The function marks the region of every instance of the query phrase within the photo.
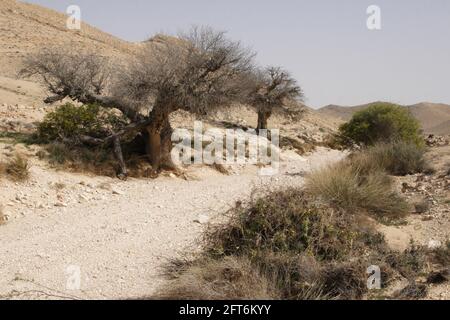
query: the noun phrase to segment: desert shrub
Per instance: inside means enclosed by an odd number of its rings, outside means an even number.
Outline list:
[[[75,140],[82,135],[87,135],[93,137],[103,137],[108,134],[109,130],[114,130],[126,122],[123,117],[101,107],[97,105],[93,104],[78,106],[68,103],[58,107],[55,111],[48,113],[44,119],[39,125],[38,130],[38,134],[41,139],[47,142],[66,140]]]
[[[423,273],[426,266],[428,259],[429,261],[428,255],[431,253],[425,247],[416,245],[413,242],[410,247],[403,252],[399,252],[391,253],[386,259],[390,266],[395,269],[404,277],[411,280]]]
[[[395,293],[395,298],[399,299],[408,300],[413,300],[422,299],[426,297],[428,292],[428,288],[427,286],[423,284],[419,284],[415,281],[411,281],[406,287],[402,289]]]
[[[322,276],[323,288],[324,292],[327,292],[329,296],[347,300],[360,298],[367,290],[367,277],[365,268],[363,264],[347,262],[348,263],[330,264],[325,268]]]
[[[445,244],[439,248],[433,250],[430,254],[430,259],[433,263],[446,267],[450,266],[450,240],[447,240]]]
[[[370,172],[378,169],[383,170],[392,175],[396,175],[401,176],[405,175],[425,172],[426,173],[432,172],[431,168],[427,163],[424,156],[426,150],[422,147],[415,144],[402,141],[392,141],[394,142],[382,143],[378,143],[373,146],[364,149],[351,155],[350,160],[354,166],[365,172]]]
[[[430,202],[426,199],[422,199],[414,204],[415,212],[415,213],[419,214],[423,214],[429,211],[430,207],[431,207]]]
[[[12,158],[5,163],[0,165],[0,170],[10,179],[14,181],[24,181],[28,179],[30,175],[29,167],[30,168],[28,160],[24,155],[17,153]]]
[[[97,143],[98,140],[93,143],[91,138],[103,139],[118,131],[126,125],[126,119],[118,112],[102,108],[94,104],[75,106],[71,104],[65,104],[48,114],[38,127],[38,139],[47,145],[37,154],[41,160],[46,159],[55,167],[76,172],[87,172],[100,175],[115,176],[122,170],[113,150],[113,143]],[[147,173],[148,165],[148,159],[146,155],[145,137],[142,133],[122,136],[120,142],[124,161],[128,169],[128,176],[142,176]]]
[[[157,298],[167,300],[255,300],[270,300],[279,298],[277,289],[272,287],[271,281],[261,274],[253,267],[249,261],[244,258],[225,257],[224,259],[216,260],[203,260],[189,265],[177,278],[172,281],[157,294]]]
[[[397,105],[386,103],[378,103],[369,107],[354,114],[352,118],[349,122],[342,125],[339,129],[342,143],[348,144],[349,142],[367,146],[376,144],[378,142],[386,142],[399,140],[415,144],[419,146],[423,145],[423,140],[421,137],[420,123],[411,115],[407,109]]]
[[[309,252],[322,260],[338,259],[351,250],[354,234],[348,231],[349,217],[329,207],[312,203],[306,194],[300,190],[293,188],[271,192],[258,196],[253,196],[249,204],[245,206],[236,206],[231,213],[230,223],[213,228],[205,235],[209,252],[212,256],[243,255],[258,259],[259,255],[265,255],[268,251],[276,253],[297,252]]]
[[[326,167],[310,174],[307,179],[306,190],[314,196],[330,204],[351,212],[355,212],[359,210],[364,210],[377,216],[385,216],[398,217],[408,212],[409,208],[408,204],[393,189],[393,180],[381,170],[370,170],[366,173],[348,161],[343,161],[335,165]]]

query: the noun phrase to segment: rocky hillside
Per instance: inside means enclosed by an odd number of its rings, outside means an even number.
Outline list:
[[[13,0],[0,0],[0,75],[5,76],[13,76],[20,65],[21,59],[28,53],[43,47],[55,45],[63,47],[73,47],[79,49],[86,49],[95,50],[108,55],[120,55],[132,53],[136,45],[119,39],[86,24],[82,24],[81,30],[70,30],[66,28],[67,17],[63,14],[35,5],[23,3]]]
[[[405,106],[420,122],[425,133],[443,135],[450,134],[450,105],[425,102],[409,106]],[[334,105],[329,105],[318,110],[319,114],[346,121],[350,119],[354,113],[367,107],[373,104],[373,103],[363,105],[350,107]]]

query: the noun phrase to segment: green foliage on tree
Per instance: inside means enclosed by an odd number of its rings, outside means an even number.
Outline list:
[[[95,104],[76,106],[70,103],[67,103],[58,107],[55,111],[48,113],[44,119],[40,124],[38,130],[39,137],[45,141],[51,141],[68,139],[69,140],[85,135],[101,138],[106,136],[112,130],[119,127],[125,123],[123,116],[116,114],[110,110],[106,110]]]

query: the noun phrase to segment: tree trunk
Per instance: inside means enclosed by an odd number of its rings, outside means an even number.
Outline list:
[[[168,111],[162,112],[154,109],[150,115],[152,121],[146,128],[148,136],[146,147],[147,154],[154,174],[158,173],[163,169],[177,169],[171,158],[172,142],[171,138],[173,130],[170,124]]]
[[[117,176],[118,178],[122,180],[126,180],[128,175],[127,169],[123,156],[120,139],[117,135],[113,135],[113,150],[116,158],[118,162],[120,171]]]
[[[259,111],[258,114],[258,121],[257,130],[269,129],[268,128],[268,119],[272,113],[264,111]]]

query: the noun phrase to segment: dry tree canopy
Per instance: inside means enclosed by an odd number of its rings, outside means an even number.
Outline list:
[[[298,117],[303,113],[304,109],[300,103],[303,98],[303,92],[295,79],[291,76],[289,72],[279,67],[268,67],[265,69],[257,68],[247,76],[252,88],[247,97],[247,103],[253,107],[258,112],[258,124],[257,129],[267,129],[267,123],[268,119],[274,112],[287,114]]]
[[[50,93],[55,96],[53,101],[45,100],[48,102],[54,102],[58,98],[71,97],[69,98],[84,100],[91,94],[102,94],[106,86],[111,73],[111,69],[108,59],[95,54],[86,52],[70,51],[66,49],[54,48],[50,49],[46,48],[34,54],[28,56],[24,62],[25,67],[21,70],[20,75],[26,77],[30,77],[36,75],[41,77]]]
[[[188,33],[180,34],[179,39],[170,39],[162,43],[149,43],[125,66],[115,63],[113,71],[111,60],[91,52],[77,52],[61,49],[45,49],[28,57],[25,61],[25,65],[21,74],[25,76],[39,75],[52,95],[45,102],[55,102],[66,97],[85,103],[115,104],[120,109],[124,109],[122,105],[137,108],[143,105],[150,109],[155,103],[164,104],[168,111],[182,109],[196,113],[204,113],[215,107],[226,105],[243,96],[242,75],[252,69],[253,53],[238,42],[229,40],[224,32],[218,32],[208,27],[194,27]]]
[[[216,32],[209,28],[193,28],[189,33],[181,34],[178,39],[170,39],[162,43],[150,43],[136,58],[129,66],[117,90],[137,101],[148,101],[149,97],[153,98],[156,106],[163,104],[172,111],[180,109],[199,114],[205,114],[215,108],[225,106],[244,97],[244,88],[242,87],[243,75],[253,68],[252,61],[254,54],[239,43],[227,39],[224,32]]]
[[[254,87],[251,94],[249,96],[249,104],[260,110],[269,111],[276,111],[285,107],[292,101],[301,102],[304,95],[302,90],[295,79],[291,75],[289,72],[279,67],[268,67],[265,69],[259,69],[254,72]]]

